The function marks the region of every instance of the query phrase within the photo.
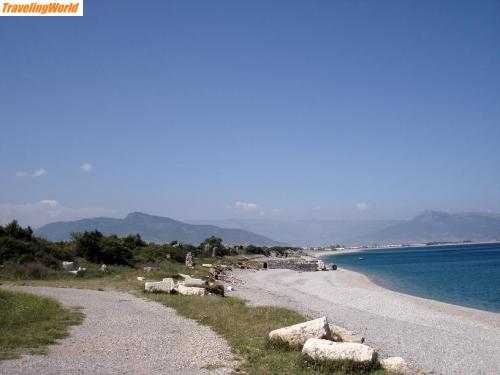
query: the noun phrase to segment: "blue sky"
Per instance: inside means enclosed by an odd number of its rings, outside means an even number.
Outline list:
[[[0,22],[0,160],[0,222],[15,216],[34,226],[54,220],[100,215],[118,216],[136,210],[183,219],[246,217],[291,219],[304,218],[408,218],[425,209],[500,212],[500,3],[496,1],[143,1],[85,1],[85,17],[1,17]]]

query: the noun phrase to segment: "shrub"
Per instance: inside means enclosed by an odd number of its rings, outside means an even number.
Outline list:
[[[6,262],[3,269],[1,271],[0,275],[7,278],[26,279],[43,279],[47,278],[51,270],[42,263],[33,261],[33,262],[22,263],[12,262]]]
[[[205,288],[207,292],[217,295],[224,296],[224,286],[220,284],[213,284],[215,285],[210,285]]]
[[[105,236],[100,232],[96,230],[90,232],[86,231],[82,233],[74,233],[72,236],[75,242],[75,247],[76,255],[80,256],[93,263],[99,263],[123,265],[132,265],[132,251],[125,245],[125,241],[115,235]]]

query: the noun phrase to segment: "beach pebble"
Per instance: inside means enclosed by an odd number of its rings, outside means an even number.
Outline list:
[[[357,362],[370,362],[374,361],[376,354],[372,348],[364,344],[343,342],[337,342],[321,339],[308,339],[304,345],[302,353],[309,356],[314,360],[351,360]]]
[[[322,338],[331,338],[331,333],[326,316],[317,319],[278,329],[270,332],[268,337],[272,340],[275,339],[283,341],[292,346],[302,346],[308,339],[315,338],[319,339]]]

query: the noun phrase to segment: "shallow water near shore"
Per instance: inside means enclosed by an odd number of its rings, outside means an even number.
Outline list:
[[[500,312],[500,244],[490,244],[451,245],[443,246],[402,248],[398,249],[375,250],[326,256],[321,258],[328,263],[334,263],[344,268],[363,273],[376,283],[386,288],[411,295],[493,312]]]

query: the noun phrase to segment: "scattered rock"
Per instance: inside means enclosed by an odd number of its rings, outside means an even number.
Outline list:
[[[138,279],[136,280],[140,281],[144,281],[145,279],[145,277],[140,277],[142,276],[136,278]]]
[[[195,287],[190,287],[182,284],[178,284],[177,289],[176,289],[179,294],[184,295],[189,295],[204,296],[206,293],[205,288]]]
[[[389,371],[391,371],[404,374],[408,372],[408,368],[407,364],[403,358],[399,357],[388,357],[390,358],[382,359],[381,358],[380,363],[383,368]]]
[[[322,339],[324,338],[329,339],[331,336],[330,328],[326,317],[322,317],[317,319],[278,329],[270,332],[269,337],[270,340],[275,340],[282,341],[291,346],[302,346],[308,339],[313,338]]]
[[[182,283],[186,286],[193,287],[203,287],[207,285],[207,282],[204,280],[196,278],[192,278],[191,276],[182,274],[178,274],[184,278],[184,282]]]
[[[322,271],[326,271],[327,269],[326,265],[325,264],[322,260],[318,260],[317,263],[317,270]]]
[[[145,285],[145,291],[152,292],[160,292],[171,293],[175,286],[174,280],[171,278],[166,278],[159,282],[146,282]]]
[[[214,266],[211,264],[202,264],[202,267],[210,268]]]
[[[72,274],[73,274],[78,277],[79,277],[83,276],[86,272],[86,268],[78,267],[78,269],[77,270],[67,271]]]
[[[235,290],[236,289],[232,286],[228,286],[226,289],[231,292]]]
[[[209,273],[210,279],[214,280],[218,280],[219,279],[220,271],[214,268],[209,268]]]
[[[364,343],[365,339],[363,336],[353,333],[353,332],[341,327],[331,324],[330,325],[330,330],[338,335],[343,340],[341,341],[345,342]]]
[[[144,267],[143,270],[144,272],[148,273],[152,271],[153,269],[153,267]]]
[[[321,339],[312,338],[307,340],[302,349],[302,353],[309,356],[314,360],[349,360],[357,362],[373,362],[376,357],[376,352],[370,347],[364,344],[345,342],[337,342]]]
[[[64,261],[63,260],[62,265],[63,269],[68,270],[73,270],[75,266],[74,262]]]

